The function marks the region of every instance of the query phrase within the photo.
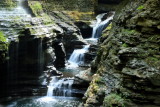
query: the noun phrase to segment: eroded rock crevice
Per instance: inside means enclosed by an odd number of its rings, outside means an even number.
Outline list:
[[[105,40],[100,44],[100,48],[94,64],[93,66],[94,70],[91,71],[96,72],[95,77],[92,81],[85,95],[84,100],[85,98],[84,106],[88,107],[93,106],[93,107],[102,105],[109,106],[111,105],[122,106],[121,101],[126,99],[127,104],[124,101],[124,105],[129,106],[143,106],[152,105],[159,106],[159,83],[158,85],[159,79],[159,71],[160,73],[159,64],[159,45],[158,47],[159,41],[159,32],[158,28],[159,24],[159,16],[158,14],[160,10],[158,4],[160,3],[158,0],[154,0],[140,1],[136,0],[134,1],[130,1],[126,6],[126,7],[116,14],[113,21],[113,26],[109,34]],[[117,101],[114,99],[122,97],[121,100]],[[103,102],[99,102],[99,98],[102,98]],[[99,81],[95,81],[98,79]]]

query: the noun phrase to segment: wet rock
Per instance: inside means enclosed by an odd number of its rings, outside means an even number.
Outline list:
[[[43,71],[47,73],[47,77],[56,76],[63,76],[63,74],[57,70],[54,66],[47,66],[46,69],[46,71]]]
[[[66,58],[66,54],[65,51],[64,46],[61,40],[55,40],[54,44],[53,44],[55,51],[56,60],[55,60],[54,64],[56,68],[65,67]]]
[[[63,33],[61,35],[63,39],[63,42],[65,50],[67,54],[67,59],[69,56],[73,51],[75,46],[78,45],[83,45],[88,43],[83,39],[79,29],[67,15],[66,13],[54,11],[49,14],[51,15],[53,20],[60,29],[63,29]]]
[[[160,105],[159,100],[159,84],[160,80],[159,75],[160,70],[159,67],[159,41],[159,30],[157,30],[160,22],[158,18],[160,17],[158,14],[160,10],[158,5],[160,2],[159,0],[143,0],[141,1],[133,1],[128,3],[125,8],[121,10],[121,12],[117,11],[117,13],[113,21],[113,25],[108,35],[105,39],[101,41],[97,56],[94,62],[91,67],[91,72],[96,73],[84,97],[84,107],[90,107],[103,106],[102,104],[107,101],[109,105],[103,104],[106,106],[119,106],[123,105],[127,106],[136,107],[140,107],[149,105],[154,107],[158,107]],[[120,99],[115,104],[115,98],[113,98],[108,102],[113,94]],[[124,103],[122,105],[120,102],[120,101]]]
[[[80,22],[75,22],[75,24],[80,30],[82,34],[83,38],[90,38],[92,34],[92,29],[87,23],[79,21]]]
[[[73,87],[80,88],[87,88],[88,87],[90,82],[92,79],[92,73],[90,73],[90,69],[84,71],[81,71],[79,74],[75,75],[74,80]]]

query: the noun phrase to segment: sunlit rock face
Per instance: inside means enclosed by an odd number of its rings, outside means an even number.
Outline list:
[[[8,43],[8,48],[3,48],[2,53],[2,57],[0,57],[0,59],[4,63],[1,63],[2,66],[0,67],[1,75],[2,87],[0,88],[1,92],[0,97],[9,96],[7,95],[14,96],[39,95],[44,95],[46,92],[46,84],[42,84],[45,77],[46,78],[43,71],[49,72],[54,72],[57,70],[53,70],[48,67],[49,66],[53,66],[54,68],[54,61],[60,57],[56,55],[55,54],[55,48],[60,45],[58,44],[54,44],[58,38],[54,28],[53,25],[52,21],[48,19],[47,22],[43,18],[37,17],[39,18],[33,17],[32,18],[32,14],[28,11],[28,2],[25,0],[17,0],[16,3],[15,7],[12,7],[9,9],[5,7],[0,8],[0,30],[3,31],[3,32],[6,37],[6,43]],[[65,54],[63,47],[59,47],[59,49],[63,50],[63,51],[59,52],[62,58],[61,62],[59,61],[56,62],[58,65],[65,66]],[[5,43],[5,42],[0,44],[1,47],[6,44]],[[63,53],[62,55],[61,52]]]
[[[122,10],[117,12],[114,19],[112,26],[113,26],[109,34],[104,41],[100,44],[100,48],[95,62],[91,71],[97,73],[93,77],[93,79],[85,95],[84,99],[84,107],[97,107],[103,105],[104,107],[113,106],[117,106],[138,107],[144,107],[149,106],[158,107],[160,104],[159,92],[160,80],[159,72],[160,74],[160,66],[159,68],[160,61],[159,57],[160,51],[159,41],[160,37],[160,27],[159,29],[160,19],[159,21],[160,15],[159,16],[160,9],[159,5],[160,1],[158,0],[135,0],[129,2]]]
[[[47,0],[45,1],[46,5],[50,7],[49,9],[53,11],[59,10],[57,11],[65,11],[63,10],[67,11],[65,10],[72,11],[92,11],[94,10],[94,6],[95,0],[79,0],[75,2],[75,0]]]
[[[11,8],[11,10],[7,10],[5,7],[0,10],[0,28],[7,36],[7,41],[10,42],[8,49],[4,50],[2,54],[7,60],[4,64],[3,62],[4,67],[0,67],[2,74],[1,72],[3,78],[1,78],[4,85],[1,89],[5,96],[9,95],[12,96],[23,96],[30,95],[28,96],[37,95],[45,95],[46,91],[46,84],[44,84],[44,79],[54,75],[61,75],[56,72],[56,68],[65,67],[66,57],[66,52],[70,55],[73,50],[76,44],[81,45],[87,44],[83,39],[79,29],[73,24],[71,19],[63,13],[59,13],[53,12],[50,15],[53,17],[48,17],[42,10],[40,14],[34,14],[34,17],[33,17],[31,13],[26,10],[29,8],[25,8],[24,4],[28,5],[29,2],[23,0],[19,0],[15,3],[19,3],[16,6]],[[63,17],[59,17],[60,14]],[[37,15],[40,17],[35,17]],[[45,76],[43,71],[45,71]],[[1,93],[0,97],[2,97]],[[67,22],[70,21],[70,23]]]

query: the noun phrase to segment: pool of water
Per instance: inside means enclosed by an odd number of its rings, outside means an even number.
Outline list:
[[[10,102],[6,104],[0,105],[0,107],[79,107],[77,106],[81,103],[81,99],[73,97],[31,97],[27,98],[17,99],[14,101]]]
[[[69,68],[71,67],[68,67],[59,69],[58,70],[63,73],[63,77],[73,77],[81,71],[83,71],[87,69],[87,68],[80,67],[72,68],[73,67]]]

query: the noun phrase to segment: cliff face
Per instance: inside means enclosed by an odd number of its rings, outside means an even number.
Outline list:
[[[7,55],[8,47],[8,43],[6,43],[6,37],[5,39],[4,35],[2,31],[0,31],[0,69],[1,79],[0,77],[1,82],[1,86],[4,87],[7,85],[3,82],[5,79],[6,77],[7,79],[6,72],[5,73],[6,69],[7,64],[6,66],[7,62]],[[3,96],[4,96],[5,92],[4,94],[5,90],[4,88],[2,89],[0,89],[0,95]]]
[[[98,54],[95,61],[91,71],[92,72],[97,73],[93,77],[93,79],[85,95],[84,100],[84,107],[98,107],[102,105],[105,107],[113,106],[142,107],[151,107],[151,106],[155,107],[160,105],[160,61],[160,17],[159,13],[160,13],[160,0],[132,0],[120,11],[122,12],[117,12],[112,23],[112,28],[108,36],[106,36],[105,40],[100,44]]]
[[[75,3],[75,0],[46,0],[43,2],[45,2],[48,8],[49,9],[53,11],[53,10],[56,11],[56,10],[59,11],[64,11],[68,10],[69,11],[74,11],[72,10],[77,11],[84,11],[84,12],[88,11],[92,11],[94,10],[94,6],[95,0],[77,0]]]
[[[97,4],[95,10],[97,13],[102,13],[110,11],[117,11],[122,10],[120,8],[124,7],[128,1],[129,0],[97,0]]]
[[[83,39],[79,29],[74,24],[68,16],[62,12],[52,12],[48,14],[44,12],[45,8],[41,5],[41,2],[37,1],[25,1],[25,0],[21,2],[17,2],[17,6],[23,6],[22,10],[25,4],[27,13],[25,11],[21,10],[14,12],[15,7],[11,8],[10,14],[14,16],[12,17],[3,17],[2,12],[7,16],[8,12],[6,7],[0,7],[0,9],[6,10],[1,12],[0,23],[0,29],[5,29],[3,34],[0,30],[0,78],[2,85],[0,88],[0,98],[6,96],[22,96],[45,95],[47,88],[43,81],[49,82],[50,76],[55,75],[62,75],[55,68],[65,67],[66,57],[66,53],[68,51],[68,55],[73,51],[75,44],[82,45],[87,44]],[[6,39],[8,40],[8,44],[6,44]],[[4,20],[8,18],[10,20]],[[23,13],[25,15],[23,18]],[[66,48],[66,52],[65,53],[65,48]]]

